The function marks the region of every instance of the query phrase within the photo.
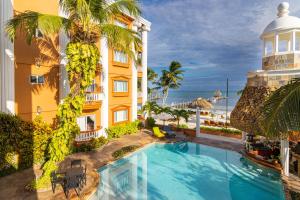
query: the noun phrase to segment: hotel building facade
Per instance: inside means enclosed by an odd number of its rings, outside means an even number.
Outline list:
[[[13,17],[14,13],[30,10],[53,15],[62,15],[57,0],[33,0],[29,1],[19,0],[0,0],[0,6],[0,89],[0,111],[15,114],[28,121],[32,121],[37,115],[41,115],[46,122],[51,123],[55,122],[58,106],[69,92],[69,85],[65,68],[67,62],[65,53],[64,52],[68,39],[64,34],[60,34],[50,40],[46,40],[37,29],[36,38],[31,45],[27,44],[23,33],[18,33],[16,40],[12,43],[7,37],[4,30],[6,22]],[[115,20],[115,24],[121,26],[130,28],[139,33],[142,41],[142,48],[136,54],[137,62],[130,58],[122,52],[107,47],[107,42],[104,37],[97,43],[100,53],[100,62],[94,82],[86,91],[86,101],[83,108],[82,116],[77,119],[81,132],[76,139],[78,141],[86,141],[92,138],[105,135],[105,129],[116,124],[137,120],[137,111],[147,100],[147,37],[150,30],[151,23],[143,18],[139,17],[135,19],[127,15],[125,15]]]

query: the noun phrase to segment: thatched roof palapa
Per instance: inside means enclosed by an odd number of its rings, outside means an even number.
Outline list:
[[[212,109],[213,107],[213,105],[205,99],[201,98],[198,98],[194,100],[189,106],[190,108],[194,108],[198,107],[202,109]]]
[[[264,103],[270,94],[271,90],[270,88],[266,87],[260,87],[246,86],[241,96],[234,109],[231,113],[230,122],[233,127],[245,132],[249,133],[260,134],[262,133],[258,120],[259,114],[260,116],[260,111]]]

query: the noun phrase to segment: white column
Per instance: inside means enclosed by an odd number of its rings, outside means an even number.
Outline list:
[[[132,121],[136,120],[137,118],[137,97],[138,99],[137,94],[137,72],[138,74],[137,69],[136,63],[134,60],[132,63]],[[135,25],[137,24],[133,25],[133,31],[137,31],[137,25]],[[135,58],[136,60],[136,56],[135,54]]]
[[[100,56],[101,54],[102,72],[102,78],[103,94],[103,98],[101,110],[101,119],[102,133],[106,137],[105,128],[108,128],[108,122],[109,116],[108,118],[109,111],[108,104],[109,98],[108,100],[109,93],[108,82],[109,84],[108,75],[109,68],[108,57],[108,49],[107,40],[106,38],[102,38],[101,41],[101,51]]]
[[[292,34],[292,47],[291,51],[295,52],[296,50],[296,31],[293,31]]]
[[[143,73],[142,80],[142,92],[143,96],[142,100],[143,106],[147,100],[147,64],[148,66],[147,61],[147,36],[149,29],[148,31],[145,27],[142,33],[143,53],[142,51],[142,69]]]
[[[283,168],[283,173],[285,176],[289,176],[289,143],[288,139],[285,139],[281,141],[281,146],[282,144],[281,151],[281,161]]]
[[[200,111],[199,107],[197,107],[196,114],[196,137],[200,137],[201,136],[200,133]]]
[[[278,53],[279,51],[279,36],[277,32],[275,35],[275,53]]]
[[[14,0],[2,0],[0,3],[0,104],[0,111],[4,112],[9,113],[15,114],[15,77],[14,54],[14,44],[10,41],[5,32],[5,25],[7,21],[13,17],[13,6]]]

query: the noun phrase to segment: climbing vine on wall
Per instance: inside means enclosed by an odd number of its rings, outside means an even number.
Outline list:
[[[50,183],[50,175],[52,171],[57,169],[57,163],[63,160],[69,153],[71,144],[76,135],[80,131],[76,121],[77,117],[81,115],[84,102],[85,102],[85,91],[92,83],[95,77],[97,67],[99,60],[99,50],[95,45],[81,42],[75,42],[67,44],[66,53],[68,61],[66,68],[70,85],[70,92],[68,95],[59,106],[58,111],[58,116],[60,121],[58,129],[53,132],[53,136],[49,145],[48,151],[49,153],[47,162],[43,166],[44,173],[41,178],[34,182],[32,186],[36,188],[44,187]]]

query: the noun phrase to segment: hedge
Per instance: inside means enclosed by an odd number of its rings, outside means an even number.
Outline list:
[[[117,138],[118,138],[124,135],[129,135],[138,132],[138,128],[140,123],[137,119],[137,121],[126,123],[114,126],[107,129],[106,130],[107,136],[108,134],[108,139]]]
[[[0,112],[0,176],[6,175],[19,170],[28,168],[36,164],[40,163],[44,161],[46,157],[46,149],[51,137],[52,130],[49,125],[44,122],[41,117],[37,117],[33,122],[27,122],[23,120],[17,116]]]

